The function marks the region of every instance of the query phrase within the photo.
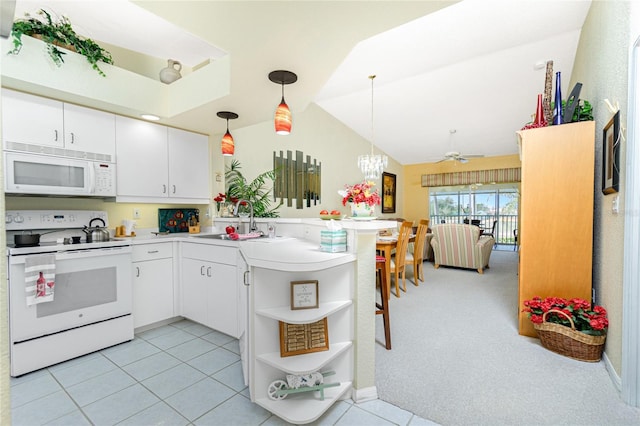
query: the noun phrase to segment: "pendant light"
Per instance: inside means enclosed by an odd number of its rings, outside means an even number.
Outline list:
[[[230,156],[234,155],[234,151],[235,145],[233,138],[229,131],[229,127],[228,124],[230,119],[238,119],[238,114],[232,112],[226,111],[221,111],[217,113],[218,118],[219,117],[227,120],[227,127],[226,132],[222,139],[221,143],[222,155],[225,156]]]
[[[376,76],[371,74],[368,78],[371,80],[371,152],[372,153],[358,156],[358,165],[364,175],[365,179],[379,179],[384,169],[387,165],[388,159],[386,155],[374,155],[374,129],[373,122],[374,124],[373,114],[374,110],[373,93],[373,82]]]
[[[268,76],[269,80],[282,86],[282,96],[281,101],[276,110],[274,122],[276,133],[282,135],[286,135],[290,134],[292,123],[292,119],[290,110],[284,99],[284,85],[295,83],[297,80],[297,75],[292,72],[284,70],[278,70],[276,71],[272,71]]]

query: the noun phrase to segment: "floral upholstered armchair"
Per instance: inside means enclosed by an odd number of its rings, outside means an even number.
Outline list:
[[[471,224],[438,224],[433,226],[432,230],[433,236],[431,240],[434,256],[434,267],[437,268],[441,265],[475,269],[482,275],[485,268],[489,268],[489,261],[492,249],[495,241],[492,236],[480,236],[481,231],[479,227]]]

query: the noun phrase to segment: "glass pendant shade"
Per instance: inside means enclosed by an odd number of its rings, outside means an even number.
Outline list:
[[[223,137],[221,142],[222,154],[224,156],[233,156],[234,154],[234,150],[235,146],[233,138],[229,131],[227,129],[227,131]]]
[[[226,132],[223,137],[221,141],[221,150],[223,156],[233,156],[235,149],[235,143],[232,135],[229,130],[229,119],[238,119],[238,114],[228,111],[221,111],[217,113],[217,116],[221,118],[226,119]]]
[[[286,135],[290,134],[292,125],[292,115],[290,110],[284,99],[284,86],[290,84],[297,82],[297,75],[292,72],[284,70],[278,70],[276,71],[272,71],[268,76],[269,80],[277,84],[281,84],[282,96],[281,101],[277,108],[276,107],[274,122],[276,133],[280,135]]]
[[[276,133],[282,135],[286,135],[290,134],[291,129],[292,125],[292,118],[290,110],[283,97],[275,112],[275,121],[274,119]]]

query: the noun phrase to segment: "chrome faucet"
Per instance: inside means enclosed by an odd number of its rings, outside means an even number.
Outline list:
[[[239,215],[238,214],[239,207],[243,201],[249,204],[250,210],[249,232],[256,232],[258,229],[254,219],[254,210],[252,202],[249,200],[243,199],[239,199],[236,203],[233,214],[235,216]]]

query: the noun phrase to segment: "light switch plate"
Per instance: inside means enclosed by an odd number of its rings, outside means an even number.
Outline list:
[[[141,213],[139,208],[134,208],[133,211],[133,219],[140,219],[141,217]]]

